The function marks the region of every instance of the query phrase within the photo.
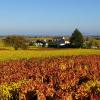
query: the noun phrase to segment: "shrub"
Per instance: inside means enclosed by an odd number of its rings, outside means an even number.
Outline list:
[[[26,39],[22,36],[8,36],[4,39],[4,43],[7,45],[14,47],[15,50],[18,50],[19,48],[23,49],[27,49],[28,45],[25,43],[27,43]]]

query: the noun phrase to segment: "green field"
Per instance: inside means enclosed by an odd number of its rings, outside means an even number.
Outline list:
[[[12,50],[0,50],[0,61],[9,60],[24,59],[29,59],[35,57],[44,57],[59,56],[65,56],[80,55],[90,55],[95,54],[100,55],[100,50],[90,49],[44,49],[40,48],[42,49],[30,50],[16,50],[18,51]]]

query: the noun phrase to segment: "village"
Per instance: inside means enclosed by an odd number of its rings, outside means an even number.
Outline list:
[[[39,38],[41,39],[35,39],[30,41],[29,45],[32,46],[37,47],[41,47],[54,48],[71,48],[70,43],[69,37],[61,36],[57,37],[53,37],[52,39],[45,39],[47,38],[43,39]],[[90,41],[89,39],[86,38],[88,37],[85,37],[84,42],[83,44],[84,48],[99,49],[100,48],[99,41],[100,39],[98,39],[95,37],[90,37]]]
[[[56,47],[57,48],[62,47],[66,47],[70,45],[70,41],[69,41],[63,36],[61,37],[56,37],[52,39],[46,40],[47,39],[42,40],[40,39],[31,41],[30,43],[31,47],[32,45],[38,47]]]

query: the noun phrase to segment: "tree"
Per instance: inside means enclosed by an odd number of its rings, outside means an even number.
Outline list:
[[[95,47],[96,45],[99,49],[100,47],[100,40],[96,40]]]
[[[92,39],[88,42],[88,47],[91,48],[92,46],[97,47],[99,48],[100,46],[100,40]]]
[[[28,45],[25,43],[27,42],[25,38],[22,36],[8,36],[4,39],[4,43],[7,45],[14,47],[15,50],[18,50],[19,48],[23,49],[27,49]]]
[[[74,33],[73,31],[71,38],[70,36],[70,41],[71,47],[78,48],[83,46],[84,39],[82,33],[77,29],[75,29]]]

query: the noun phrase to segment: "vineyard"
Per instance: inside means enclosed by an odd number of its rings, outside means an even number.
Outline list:
[[[26,60],[18,60],[4,61],[0,62],[0,100],[100,100],[100,55],[89,55],[85,56],[72,56],[56,57],[38,58],[34,58]]]

